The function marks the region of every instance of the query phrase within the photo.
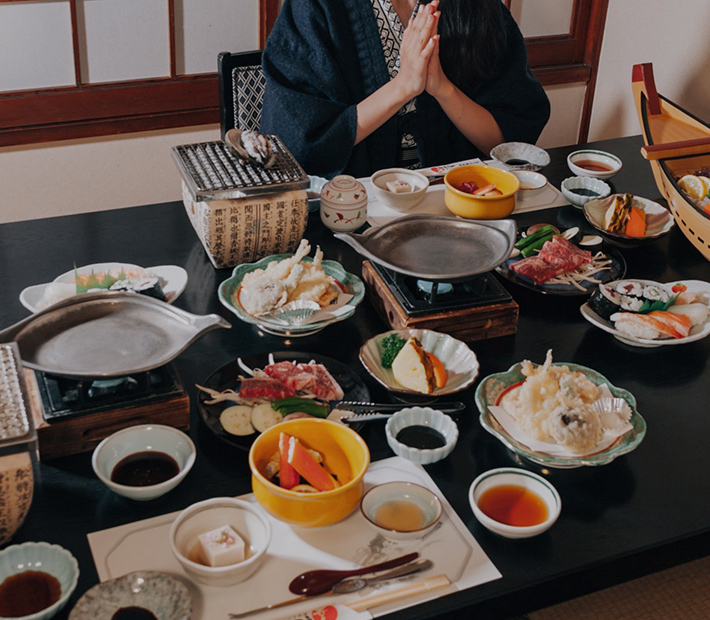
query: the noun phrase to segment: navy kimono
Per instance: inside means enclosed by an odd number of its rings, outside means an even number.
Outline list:
[[[395,118],[391,119],[360,143],[354,146],[357,124],[356,105],[389,81],[377,24],[370,0],[285,0],[263,54],[263,66],[266,82],[261,129],[265,133],[278,135],[308,174],[330,177],[343,172],[357,177],[370,176],[374,171],[396,165],[400,137]],[[507,58],[501,60],[499,73],[492,79],[460,86],[465,93],[494,116],[506,141],[536,142],[549,117],[549,103],[543,88],[530,72],[523,37],[508,10],[503,6],[504,19],[508,32]],[[461,134],[431,95],[422,92],[417,98],[414,131],[422,168],[477,157],[488,158]]]

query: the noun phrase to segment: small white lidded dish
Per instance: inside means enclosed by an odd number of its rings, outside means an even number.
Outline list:
[[[333,232],[352,232],[365,225],[367,217],[368,196],[366,189],[361,182],[349,175],[338,175],[323,185],[320,197],[320,214],[322,223]]]
[[[272,538],[272,531],[270,523],[262,512],[249,502],[234,498],[222,497],[206,500],[189,506],[177,516],[170,529],[169,541],[172,552],[188,576],[198,582],[209,586],[229,586],[246,580],[256,571],[263,560]],[[210,566],[204,563],[200,553],[199,536],[226,525],[230,526],[244,542],[245,557],[243,561],[223,566]]]
[[[561,510],[561,500],[557,491],[551,483],[541,476],[523,469],[505,467],[487,471],[479,475],[472,483],[469,490],[469,501],[474,514],[481,524],[489,530],[501,536],[513,539],[533,537],[546,531],[556,522]]]
[[[391,416],[385,427],[386,437],[390,448],[399,456],[417,464],[425,465],[437,462],[449,456],[457,443],[458,435],[458,427],[451,417],[435,409],[417,406],[402,409]]]
[[[175,428],[166,425],[147,424],[133,426],[120,430],[101,441],[94,450],[92,457],[92,466],[98,478],[110,489],[120,495],[134,500],[145,501],[160,497],[175,488],[188,474],[195,462],[196,450],[194,443],[186,434]],[[171,468],[176,472],[169,478],[159,483],[143,485],[124,484],[111,479],[122,463],[129,467],[132,460],[136,477],[141,475],[141,458],[155,456],[167,468]],[[156,462],[150,463],[144,460],[144,467],[156,467]]]
[[[411,482],[395,481],[375,486],[365,493],[360,503],[361,513],[372,527],[386,538],[397,540],[409,540],[423,537],[433,529],[440,520],[443,513],[443,506],[436,494],[422,486]]]
[[[378,171],[371,177],[374,193],[380,203],[399,211],[409,211],[420,203],[424,198],[429,185],[429,179],[420,172],[404,168],[391,168]],[[393,184],[405,184],[405,191],[392,191]]]
[[[575,176],[585,176],[605,180],[609,179],[616,175],[620,170],[622,166],[621,160],[613,154],[602,151],[590,149],[582,149],[574,152],[568,155],[567,160],[568,166]]]
[[[577,176],[564,179],[561,185],[561,191],[566,200],[576,207],[583,208],[585,204],[593,200],[604,198],[610,195],[611,189],[607,183],[601,179],[588,176]]]

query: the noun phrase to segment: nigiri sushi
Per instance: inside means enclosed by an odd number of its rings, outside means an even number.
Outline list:
[[[710,315],[710,309],[703,303],[692,303],[688,304],[677,304],[669,308],[669,311],[675,314],[685,315],[689,317],[691,321],[691,326],[695,326],[704,324]]]
[[[612,314],[610,320],[614,323],[614,327],[620,332],[636,338],[647,339],[680,338],[688,336],[691,326],[691,320],[689,316],[681,314],[675,314],[668,311],[654,311],[647,314],[641,314],[626,312]]]

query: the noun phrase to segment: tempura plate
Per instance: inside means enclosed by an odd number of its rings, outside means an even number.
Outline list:
[[[613,396],[625,399],[632,411],[630,423],[632,428],[616,440],[613,444],[598,452],[576,456],[554,456],[541,452],[534,451],[507,433],[491,412],[490,407],[498,405],[503,395],[514,386],[523,382],[526,378],[522,373],[522,363],[517,363],[505,372],[492,374],[483,379],[476,390],[475,401],[480,413],[479,420],[484,429],[500,440],[508,448],[525,459],[543,466],[560,469],[605,465],[616,458],[633,450],[639,445],[646,433],[646,423],[637,410],[635,397],[628,391],[614,386],[602,375],[596,371],[580,365],[569,363],[553,363],[553,365],[565,365],[572,371],[582,373],[594,383],[599,386],[606,384]]]

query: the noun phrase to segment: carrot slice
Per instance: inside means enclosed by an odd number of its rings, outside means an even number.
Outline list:
[[[296,470],[288,461],[289,444],[290,436],[282,432],[279,437],[280,468],[279,471],[279,482],[281,487],[287,489],[291,489],[299,484],[300,480],[300,476]]]
[[[436,380],[436,387],[441,388],[445,386],[447,381],[447,372],[442,362],[434,355],[428,352],[426,354],[432,363],[434,371],[434,375]]]
[[[645,235],[646,225],[646,216],[645,212],[637,207],[631,207],[627,224],[626,223],[625,235],[631,237],[642,237]]]
[[[313,457],[300,443],[296,437],[290,437],[287,461],[307,482],[319,491],[327,491],[335,488],[336,484],[333,478]]]

